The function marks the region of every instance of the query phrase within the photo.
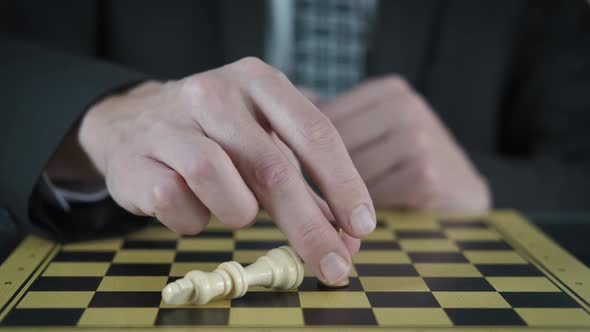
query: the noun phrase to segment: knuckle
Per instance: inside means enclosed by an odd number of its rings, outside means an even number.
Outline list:
[[[333,147],[339,139],[339,134],[328,118],[321,114],[318,115],[318,116],[303,122],[301,130],[301,134],[304,138],[306,142],[305,143],[315,146],[324,147]]]
[[[416,128],[420,128],[424,126],[424,117],[419,107],[414,99],[409,97],[404,97],[401,101],[400,106],[400,110],[403,117],[409,124]]]
[[[416,112],[417,109],[418,111],[422,108],[422,104],[420,102],[419,98],[412,94],[405,94],[401,97],[401,102],[404,109],[413,113],[417,113]]]
[[[274,67],[270,66],[269,67],[269,77],[274,80],[276,81],[285,82],[290,82],[286,74],[280,70]]]
[[[276,81],[276,80],[283,81],[288,81],[287,76],[281,71],[269,65],[260,59],[256,57],[247,57],[238,61],[236,64],[239,68],[253,76],[253,83],[259,82]]]
[[[184,180],[178,173],[172,173],[154,186],[153,193],[153,211],[152,215],[176,233],[184,235],[194,235],[200,233],[208,223],[209,214],[193,216],[190,221],[185,221],[179,222],[175,216],[177,213],[177,207],[175,203],[180,200],[183,193]]]
[[[257,72],[260,71],[264,71],[268,69],[269,65],[264,62],[264,61],[257,57],[252,56],[248,56],[239,60],[235,63],[236,65],[237,66],[246,70]]]
[[[214,163],[212,159],[211,152],[207,151],[203,151],[197,155],[190,159],[190,160],[187,164],[186,175],[191,181],[202,182],[212,177],[215,168]]]
[[[209,103],[216,102],[220,104],[223,99],[223,94],[226,94],[229,88],[225,81],[212,72],[207,72],[188,77],[183,80],[180,88],[181,94],[184,98],[186,98],[193,104],[199,105],[205,103]]]
[[[236,64],[239,68],[256,76],[272,76],[281,72],[266,63],[262,60],[256,57],[247,57],[238,61]]]
[[[417,187],[422,189],[422,191],[429,192],[433,191],[436,187],[438,180],[438,175],[435,169],[430,161],[426,158],[422,157],[417,159],[414,163],[414,177],[415,183]]]
[[[414,94],[406,94],[402,101],[403,109],[407,112],[410,119],[416,123],[421,124],[426,124],[431,115],[429,108],[425,102],[421,97]]]
[[[290,84],[290,82],[286,74],[279,70],[273,67],[271,67],[271,72],[269,76],[269,77],[273,82],[277,82],[285,84]]]
[[[410,135],[410,144],[414,150],[423,155],[424,154],[428,153],[432,145],[432,139],[430,134],[425,130],[418,129],[413,131]]]
[[[219,145],[211,142],[204,142],[199,145],[198,152],[191,158],[190,158],[187,164],[186,177],[195,182],[201,182],[211,178],[215,175],[216,166],[222,163],[225,152],[223,150]]]
[[[256,181],[262,188],[267,190],[287,183],[293,177],[290,164],[280,153],[275,153],[264,156],[256,161],[254,166],[254,170]]]
[[[391,90],[408,90],[410,89],[410,85],[406,79],[402,76],[398,74],[392,74],[385,76],[382,80],[382,84],[384,84],[386,88],[390,89]]]
[[[177,174],[172,174],[166,178],[155,184],[152,192],[153,198],[153,206],[155,215],[161,215],[165,214],[174,209],[174,202],[178,199],[180,192],[182,184],[182,178]]]

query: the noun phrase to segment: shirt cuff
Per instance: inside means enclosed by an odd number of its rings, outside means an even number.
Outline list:
[[[55,184],[45,171],[42,176],[43,180],[46,184],[54,199],[55,204],[66,211],[70,211],[70,203],[97,203],[109,197],[108,191],[104,182],[88,184],[88,183],[75,183],[73,182]]]

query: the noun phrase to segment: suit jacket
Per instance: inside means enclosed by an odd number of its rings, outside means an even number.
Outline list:
[[[490,183],[496,207],[513,207],[523,209],[582,209],[590,206],[590,26],[590,10],[586,1],[510,0],[390,0],[380,2],[367,56],[367,76],[401,73],[427,99]],[[32,194],[46,163],[68,129],[92,103],[115,89],[150,78],[173,79],[216,67],[246,56],[263,56],[267,10],[265,1],[198,1],[188,0],[166,1],[91,1],[60,0],[56,1],[4,1],[0,3],[0,157],[0,204],[24,231],[30,226],[31,210],[36,196]]]

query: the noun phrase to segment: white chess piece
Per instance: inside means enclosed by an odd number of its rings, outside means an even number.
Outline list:
[[[304,273],[302,261],[290,246],[281,246],[270,251],[245,268],[235,261],[226,262],[221,264],[212,272],[206,272],[195,270],[188,272],[185,277],[169,284],[162,290],[162,297],[167,304],[186,304],[190,303],[201,304],[207,303],[214,298],[237,298],[243,296],[247,291],[249,286],[262,286],[271,288],[286,289],[297,288],[302,282]]]

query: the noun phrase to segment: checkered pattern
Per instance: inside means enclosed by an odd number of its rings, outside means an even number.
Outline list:
[[[319,285],[308,270],[299,290],[275,291],[253,286],[243,298],[215,301],[203,306],[170,306],[163,303],[160,293],[164,286],[193,269],[212,270],[221,262],[233,259],[243,264],[249,264],[268,250],[286,243],[282,233],[277,230],[267,216],[261,215],[253,227],[232,232],[215,223],[197,237],[181,237],[156,224],[126,237],[64,245],[1,322],[0,326],[40,325],[112,327],[118,329],[126,327],[182,325],[189,326],[217,325],[230,327],[331,326],[417,327],[480,326],[529,326],[590,327],[590,315],[575,299],[562,290],[562,285],[546,276],[544,271],[526,259],[530,253],[518,250],[487,219],[439,219],[432,217],[406,215],[402,217],[387,213],[381,213],[376,231],[363,243],[362,251],[355,257],[350,286],[340,289],[329,289]]]
[[[367,47],[371,18],[376,5],[376,0],[295,0],[295,31],[294,66],[292,80],[297,84],[308,88],[323,97],[328,98],[333,97],[357,84],[364,78]]]

